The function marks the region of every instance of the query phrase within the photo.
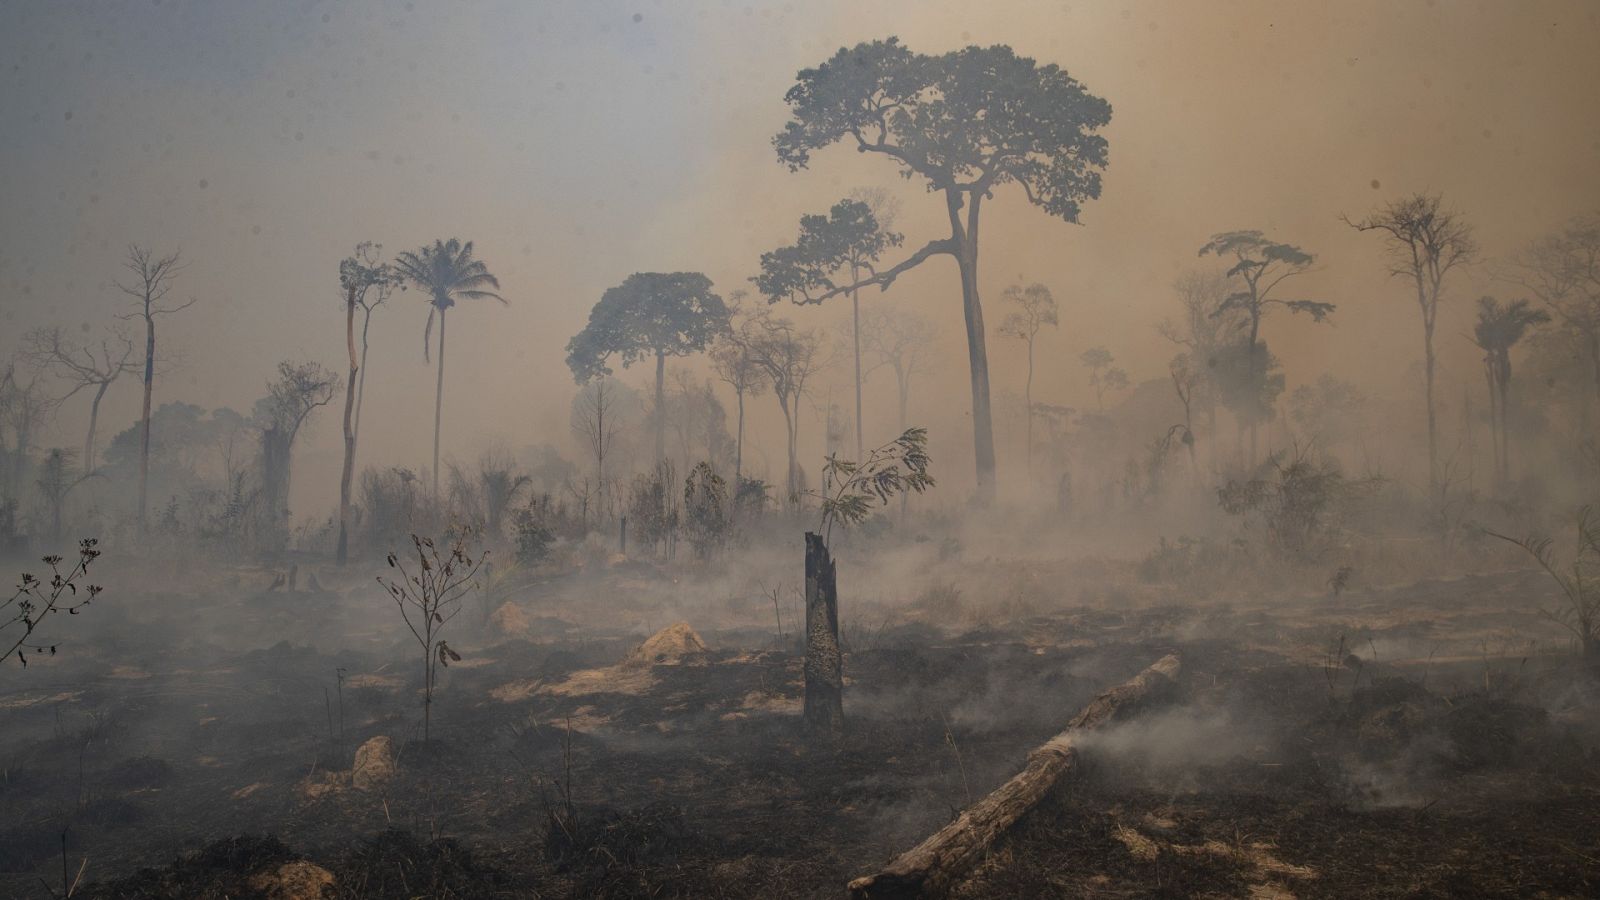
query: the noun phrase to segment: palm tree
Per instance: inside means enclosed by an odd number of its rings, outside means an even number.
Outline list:
[[[439,356],[437,380],[432,476],[433,497],[438,498],[440,445],[445,349],[445,314],[459,299],[495,299],[506,305],[506,300],[493,290],[500,287],[498,279],[488,271],[484,263],[472,258],[474,244],[453,238],[447,241],[436,240],[433,246],[424,246],[417,251],[399,253],[395,265],[401,275],[426,293],[431,306],[424,337],[425,361],[428,357],[430,338],[435,314],[439,321]]]
[[[1509,388],[1512,372],[1509,352],[1523,338],[1530,327],[1550,321],[1549,313],[1534,309],[1527,299],[1514,300],[1502,306],[1494,297],[1484,296],[1478,301],[1479,313],[1474,329],[1474,343],[1485,351],[1485,362],[1490,398],[1491,427],[1494,439],[1494,455],[1497,480],[1502,484],[1509,480],[1509,449],[1508,432]]]

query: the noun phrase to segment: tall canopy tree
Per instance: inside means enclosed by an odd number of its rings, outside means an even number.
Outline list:
[[[430,336],[435,316],[439,319],[439,347],[432,470],[432,494],[438,499],[440,444],[445,361],[446,313],[461,299],[494,299],[504,305],[509,302],[498,294],[500,283],[482,261],[473,259],[473,243],[452,238],[447,241],[439,240],[414,252],[401,252],[394,265],[400,276],[426,293],[430,309],[424,336],[425,361],[428,357]]]
[[[1239,336],[1247,324],[1243,315],[1237,308],[1224,311],[1222,307],[1231,291],[1230,280],[1217,272],[1191,271],[1178,277],[1172,285],[1182,308],[1182,316],[1176,320],[1168,319],[1158,325],[1157,330],[1163,337],[1184,348],[1183,375],[1193,379],[1191,402],[1198,400],[1206,416],[1206,432],[1210,445],[1209,460],[1213,470],[1217,465],[1217,405],[1222,396],[1220,370],[1227,351],[1241,340]]]
[[[1416,302],[1423,321],[1425,395],[1430,489],[1436,492],[1440,489],[1436,411],[1434,395],[1436,360],[1433,340],[1444,282],[1451,271],[1472,261],[1478,252],[1471,226],[1455,212],[1443,207],[1440,194],[1417,193],[1394,201],[1360,221],[1343,220],[1357,231],[1381,231],[1390,260],[1390,275],[1412,281]]]
[[[1034,371],[1034,346],[1037,335],[1043,328],[1058,326],[1058,306],[1049,288],[1041,283],[1034,283],[1026,286],[1012,285],[1005,290],[1003,297],[1015,309],[1007,315],[1000,327],[1000,333],[1004,336],[1024,341],[1027,349],[1027,371],[1024,395],[1026,422],[1026,454],[1028,470],[1031,476],[1033,456],[1033,427],[1034,415],[1031,391]]]
[[[149,249],[131,245],[124,266],[133,276],[126,282],[116,282],[117,288],[133,300],[135,311],[121,318],[142,320],[145,326],[145,346],[143,379],[142,424],[137,516],[138,525],[141,531],[147,527],[147,509],[151,411],[156,354],[156,321],[158,317],[174,314],[193,305],[196,299],[173,305],[164,302],[171,290],[173,280],[182,269],[179,253],[158,257]]]
[[[346,311],[347,349],[349,360],[343,425],[344,455],[340,487],[339,528],[336,556],[337,565],[344,565],[348,559],[348,534],[360,408],[364,393],[371,316],[395,288],[404,286],[399,273],[381,260],[381,245],[365,242],[357,246],[355,253],[340,262],[340,280]],[[359,351],[356,342],[355,319],[357,308],[362,311]]]
[[[713,292],[711,280],[699,272],[636,273],[605,292],[590,314],[587,326],[567,343],[567,363],[580,385],[597,376],[613,374],[607,363],[613,355],[618,356],[624,369],[645,358],[653,357],[656,363],[655,434],[655,459],[658,466],[665,457],[665,361],[668,356],[684,356],[702,351],[728,327],[729,311],[722,298]]]
[[[1265,344],[1260,338],[1261,321],[1274,306],[1309,315],[1317,322],[1325,322],[1335,309],[1334,304],[1304,299],[1286,299],[1275,296],[1272,292],[1285,280],[1311,270],[1315,257],[1297,246],[1270,240],[1257,230],[1240,230],[1217,233],[1199,249],[1198,256],[1215,255],[1235,262],[1226,272],[1227,277],[1241,281],[1244,288],[1230,294],[1219,307],[1219,314],[1238,308],[1248,319],[1248,334],[1244,343],[1247,365],[1245,373],[1248,383],[1255,386],[1245,392],[1249,397],[1275,396],[1266,385],[1271,367]],[[1257,458],[1257,428],[1262,415],[1251,415],[1249,420],[1250,466],[1254,468]]]
[[[1015,182],[1029,201],[1053,216],[1076,224],[1082,203],[1101,194],[1101,171],[1107,163],[1107,141],[1096,132],[1110,121],[1111,107],[1054,64],[1041,65],[1003,45],[966,48],[935,56],[912,53],[893,37],[842,49],[817,67],[802,70],[785,98],[793,117],[773,140],[779,159],[793,171],[808,167],[813,152],[842,141],[897,163],[903,176],[922,178],[930,191],[942,196],[951,231],[948,237],[931,240],[903,260],[857,281],[805,291],[806,301],[817,302],[874,284],[885,288],[901,274],[936,256],[953,257],[959,270],[968,343],[978,497],[992,498],[996,471],[985,330],[978,286],[980,206],[999,188]]]
[[[1548,312],[1532,308],[1528,299],[1519,299],[1502,305],[1495,297],[1485,296],[1478,300],[1478,317],[1474,327],[1474,342],[1483,351],[1488,384],[1496,479],[1502,485],[1509,481],[1509,432],[1510,386],[1512,375],[1510,350],[1523,339],[1529,328],[1549,322],[1551,318]]]
[[[862,370],[861,322],[858,284],[864,275],[874,274],[877,261],[884,251],[902,244],[902,236],[886,229],[877,219],[870,205],[862,200],[845,199],[834,205],[827,215],[808,215],[801,218],[797,243],[761,255],[761,275],[752,279],[769,300],[789,299],[799,303],[807,302],[812,294],[835,287],[840,283],[850,285],[854,371],[856,438],[856,458],[863,458]]]

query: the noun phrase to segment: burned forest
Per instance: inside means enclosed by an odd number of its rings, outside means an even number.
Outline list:
[[[988,2],[344,0],[0,1],[0,569],[0,896],[57,900],[476,900],[480,898],[1572,898],[1600,896],[1600,55],[1600,7],[1586,0]]]

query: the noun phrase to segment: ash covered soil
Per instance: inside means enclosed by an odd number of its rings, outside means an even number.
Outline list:
[[[631,565],[586,582],[548,578],[464,612],[425,742],[420,725],[421,662],[372,592],[324,573],[325,591],[261,591],[262,571],[225,573],[205,594],[121,593],[63,642],[63,652],[0,681],[0,894],[45,897],[82,872],[75,897],[834,897],[1005,780],[1089,699],[1173,650],[1185,661],[1177,695],[1086,741],[1081,771],[996,845],[957,895],[1170,897],[1596,896],[1600,882],[1600,687],[1537,611],[1550,590],[1534,573],[1505,573],[1252,603],[1059,590],[1073,605],[985,611],[954,588],[845,622],[848,733],[835,745],[806,736],[799,723],[801,676],[793,603],[768,603],[707,593],[696,604],[662,603],[649,585],[674,585],[669,572]],[[592,599],[582,616],[551,614],[578,594]],[[1036,571],[1048,593],[1062,572]]]

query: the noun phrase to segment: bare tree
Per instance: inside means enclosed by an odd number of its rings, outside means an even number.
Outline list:
[[[619,384],[613,376],[601,376],[584,383],[573,403],[571,426],[574,434],[591,455],[595,465],[595,492],[604,498],[607,482],[606,461],[613,451],[620,425]]]
[[[100,405],[110,386],[124,374],[136,371],[137,365],[132,360],[134,346],[130,337],[119,328],[101,340],[98,347],[91,343],[77,344],[67,337],[62,327],[52,326],[31,331],[26,339],[26,352],[37,364],[70,383],[72,388],[59,400],[64,402],[85,389],[93,389],[89,420],[81,459],[84,471],[93,471],[95,467],[95,443]]]
[[[937,338],[937,329],[930,320],[920,313],[909,309],[889,307],[880,308],[868,316],[863,325],[863,348],[874,360],[867,371],[883,366],[889,366],[896,376],[898,396],[898,429],[903,433],[907,427],[910,390],[915,377],[925,370],[930,361],[930,351]]]
[[[1027,350],[1027,372],[1024,395],[1026,426],[1026,454],[1028,473],[1032,475],[1033,459],[1033,407],[1031,391],[1034,369],[1034,346],[1037,335],[1045,327],[1058,326],[1058,305],[1048,287],[1039,282],[1025,286],[1013,285],[1004,290],[1003,299],[1016,307],[1002,322],[999,328],[1000,335],[1025,341]]]
[[[1436,493],[1440,488],[1436,406],[1434,397],[1436,363],[1434,339],[1438,308],[1443,294],[1444,281],[1451,271],[1472,261],[1478,252],[1471,228],[1456,212],[1443,208],[1441,195],[1418,193],[1394,201],[1360,221],[1343,220],[1357,231],[1382,231],[1390,260],[1390,275],[1411,281],[1423,323],[1425,395],[1430,489]]]
[[[349,360],[343,425],[344,455],[340,487],[339,530],[336,558],[337,565],[344,565],[348,559],[349,522],[361,404],[364,394],[371,315],[397,287],[403,289],[404,282],[394,268],[381,261],[381,245],[365,242],[356,247],[355,253],[340,263],[340,280],[346,306],[347,346]],[[359,353],[356,344],[355,318],[358,307],[362,312]]]
[[[442,630],[461,611],[461,604],[466,595],[479,587],[476,578],[488,553],[470,556],[464,538],[456,538],[441,552],[432,539],[412,534],[411,538],[417,557],[415,567],[409,569],[396,553],[390,552],[387,563],[399,573],[398,577],[377,579],[397,604],[405,623],[419,644],[423,657],[424,743],[430,739],[432,702],[435,691],[437,667],[462,659],[441,637]]]
[[[815,331],[798,328],[791,320],[774,316],[764,308],[748,319],[751,357],[766,373],[785,419],[787,430],[787,446],[786,495],[792,502],[798,499],[800,488],[797,455],[798,419],[801,398],[806,394],[809,380],[824,364],[821,338]]]
[[[197,302],[195,298],[176,305],[165,304],[174,279],[183,269],[178,251],[158,258],[152,251],[133,244],[129,249],[124,266],[133,276],[127,283],[116,282],[117,287],[134,301],[135,311],[122,317],[126,319],[141,319],[145,327],[145,356],[144,360],[137,521],[141,531],[147,528],[147,501],[151,411],[156,353],[156,318],[177,313]]]
[[[719,379],[730,386],[736,394],[737,415],[735,457],[735,494],[742,479],[742,463],[744,443],[745,397],[759,395],[768,385],[770,380],[764,368],[753,356],[750,345],[753,336],[741,321],[720,334],[713,345],[710,354],[714,369]],[[737,302],[739,296],[736,291],[734,313],[738,313]]]

